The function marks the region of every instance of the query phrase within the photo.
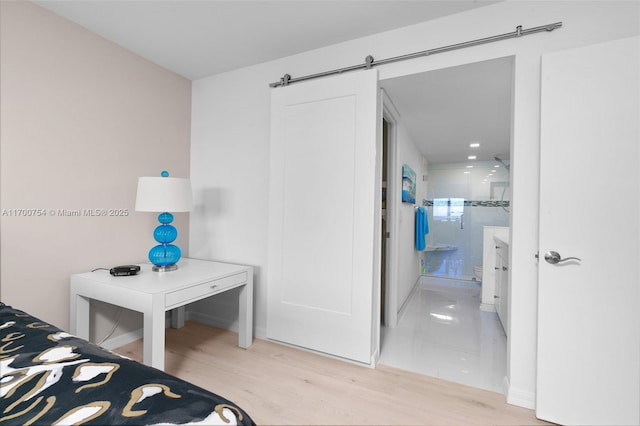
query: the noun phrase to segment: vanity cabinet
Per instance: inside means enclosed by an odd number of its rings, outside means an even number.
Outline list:
[[[508,315],[509,311],[508,307],[509,295],[509,286],[508,271],[509,267],[508,256],[508,246],[505,242],[495,238],[495,287],[494,302],[495,308],[506,335],[509,336],[508,325]]]
[[[500,240],[508,246],[509,238],[509,228],[501,226],[483,226],[483,254],[482,269],[481,302],[480,309],[489,312],[495,312],[495,285],[497,272],[494,268],[496,267],[496,240]]]

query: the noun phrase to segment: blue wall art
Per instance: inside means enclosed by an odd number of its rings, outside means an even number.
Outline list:
[[[402,202],[408,203],[415,204],[416,192],[416,174],[408,165],[404,164],[402,170]]]

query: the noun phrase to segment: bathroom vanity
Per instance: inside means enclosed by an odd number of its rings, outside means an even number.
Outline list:
[[[509,281],[508,277],[509,267],[509,228],[498,226],[485,226],[483,230],[483,263],[482,298],[481,309],[488,311],[496,311],[505,331],[508,337],[508,319]]]
[[[508,268],[509,270],[508,253],[508,241],[504,241],[498,237],[494,236],[495,248],[495,265],[494,269],[495,273],[494,304],[497,313],[506,335],[509,336],[508,327],[508,311],[509,289]]]

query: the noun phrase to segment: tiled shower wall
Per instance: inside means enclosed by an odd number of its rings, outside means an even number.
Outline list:
[[[427,237],[427,249],[422,255],[422,274],[453,277],[464,279],[471,279],[475,276],[474,267],[482,267],[483,226],[509,226],[510,196],[509,172],[502,164],[495,162],[474,162],[468,163],[430,164],[428,169],[427,188],[427,199],[423,202],[428,206],[429,222],[429,233]]]

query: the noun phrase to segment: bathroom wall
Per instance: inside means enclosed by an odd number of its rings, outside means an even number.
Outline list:
[[[434,275],[470,279],[474,276],[474,266],[482,266],[483,226],[509,226],[510,189],[509,182],[509,173],[504,166],[496,162],[433,164],[429,166],[427,199],[435,205],[429,205],[430,232],[427,238],[427,251],[423,253],[424,271],[427,275]],[[450,198],[464,199],[464,207],[438,207],[438,200]],[[450,250],[453,245],[456,249]]]
[[[402,116],[398,124],[398,161],[396,165],[398,173],[402,174],[402,166],[405,164],[412,168],[416,175],[416,194],[415,203],[400,203],[398,211],[399,220],[397,236],[398,242],[398,271],[397,290],[398,310],[400,310],[408,299],[414,287],[420,276],[420,263],[421,253],[415,249],[415,224],[416,208],[424,203],[426,191],[426,182],[423,181],[423,175],[427,174],[426,164],[423,156],[407,132],[402,123]],[[401,196],[401,188],[398,188],[397,195]]]

